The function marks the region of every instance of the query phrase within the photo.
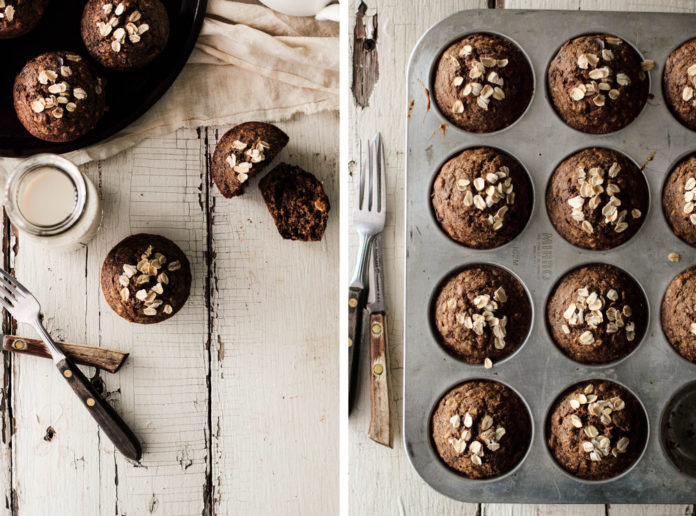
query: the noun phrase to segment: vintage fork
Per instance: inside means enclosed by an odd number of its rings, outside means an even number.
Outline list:
[[[55,343],[43,326],[40,319],[40,305],[34,296],[10,274],[0,268],[0,306],[4,307],[17,321],[29,324],[38,332],[41,338],[48,348],[52,358],[62,376],[72,388],[92,416],[113,443],[125,457],[137,461],[141,458],[141,445],[133,433],[112,407],[102,398],[93,385]]]
[[[386,185],[383,148],[380,132],[368,144],[367,156],[363,159],[361,142],[359,148],[360,159],[359,178],[356,188],[356,199],[353,211],[353,224],[360,237],[359,253],[353,278],[349,287],[349,317],[348,321],[349,339],[349,414],[354,404],[357,390],[357,370],[359,362],[359,350],[361,335],[361,325],[367,285],[366,272],[370,246],[373,238],[383,230],[386,218]]]

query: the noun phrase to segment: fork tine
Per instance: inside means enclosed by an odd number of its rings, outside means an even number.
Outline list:
[[[384,148],[383,143],[380,135],[379,146],[379,158],[380,192],[380,213],[384,213],[386,210],[386,192],[387,188],[386,183],[386,168],[385,163]]]
[[[371,178],[371,200],[370,211],[376,212],[380,212],[380,206],[379,191],[380,187],[379,182],[380,178],[379,173],[378,154],[380,138],[380,133],[378,132],[374,137],[370,143],[370,150]]]
[[[19,295],[19,292],[13,284],[7,279],[6,279],[4,275],[0,276],[0,288],[1,288],[6,291],[13,296]]]
[[[15,278],[4,270],[0,268],[0,281],[4,280],[11,288],[8,289],[12,291],[15,290],[25,295],[31,295],[29,291]]]
[[[364,171],[362,149],[362,140],[359,140],[358,159],[358,174],[356,188],[356,210],[362,210],[363,194],[363,183]]]
[[[365,159],[366,169],[367,169],[366,174],[364,178],[365,185],[364,190],[364,204],[363,209],[370,212],[372,205],[372,187],[373,165],[371,157],[372,147],[372,143],[368,139],[367,144],[368,148],[364,159]]]
[[[13,305],[8,302],[8,301],[1,297],[0,298],[0,306],[1,306],[7,310],[9,312],[11,312]]]

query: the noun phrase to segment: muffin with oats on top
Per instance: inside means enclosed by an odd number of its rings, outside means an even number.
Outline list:
[[[554,172],[547,187],[546,204],[548,215],[555,228],[566,241],[583,249],[606,250],[614,248],[630,240],[638,231],[645,220],[649,204],[649,190],[644,174],[632,160],[623,154],[611,149],[594,147],[581,150],[564,159]]]
[[[522,116],[532,99],[534,85],[532,69],[527,59],[518,46],[507,38],[492,33],[474,33],[466,36],[448,47],[440,58],[435,72],[433,90],[435,100],[442,114],[454,125],[469,132],[484,133],[496,131],[509,126]]]
[[[107,303],[118,315],[131,322],[146,324],[157,323],[170,318],[182,308],[189,296],[192,278],[190,264],[185,254],[174,242],[162,236],[147,234],[138,234],[127,237],[117,244],[109,253],[103,263],[101,273],[101,288]]]
[[[81,33],[83,41],[90,55],[106,68],[121,70],[129,70],[141,68],[155,59],[164,49],[169,37],[169,16],[163,3],[159,0],[89,0],[85,6],[81,22]]]
[[[641,456],[647,440],[648,421],[644,410],[634,395],[621,385],[605,380],[591,380],[576,384],[561,394],[554,403],[546,423],[546,438],[549,449],[557,463],[572,476],[587,480],[606,480],[621,474],[632,466]]]
[[[550,100],[559,117],[570,127],[589,134],[605,134],[617,131],[632,122],[641,112],[647,101],[649,93],[649,80],[646,72],[655,66],[652,60],[643,60],[633,47],[620,38],[609,34],[591,34],[574,38],[564,43],[550,62],[547,72],[547,84]]]
[[[515,158],[499,150],[490,147],[469,148],[447,161],[438,172],[432,187],[431,200],[434,214],[443,231],[453,240],[467,247],[477,249],[490,249],[504,245],[521,233],[530,218],[533,204],[533,188],[527,172]]]
[[[512,470],[521,462],[530,446],[532,427],[528,409],[518,395],[511,389],[500,382],[485,380],[476,380],[466,382],[450,390],[439,402],[432,416],[431,423],[432,438],[438,454],[449,468],[471,479],[486,479],[498,477]]]

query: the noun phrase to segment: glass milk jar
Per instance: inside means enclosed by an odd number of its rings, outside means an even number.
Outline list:
[[[61,250],[73,250],[85,245],[92,239],[99,229],[102,218],[101,200],[93,183],[70,161],[57,155],[47,154],[39,154],[21,162],[10,174],[5,187],[4,204],[8,216],[23,238],[27,238],[38,244]]]

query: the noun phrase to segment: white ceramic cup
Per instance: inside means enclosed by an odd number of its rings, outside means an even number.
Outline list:
[[[265,5],[281,13],[294,16],[315,16],[331,2],[331,0],[259,0]]]

